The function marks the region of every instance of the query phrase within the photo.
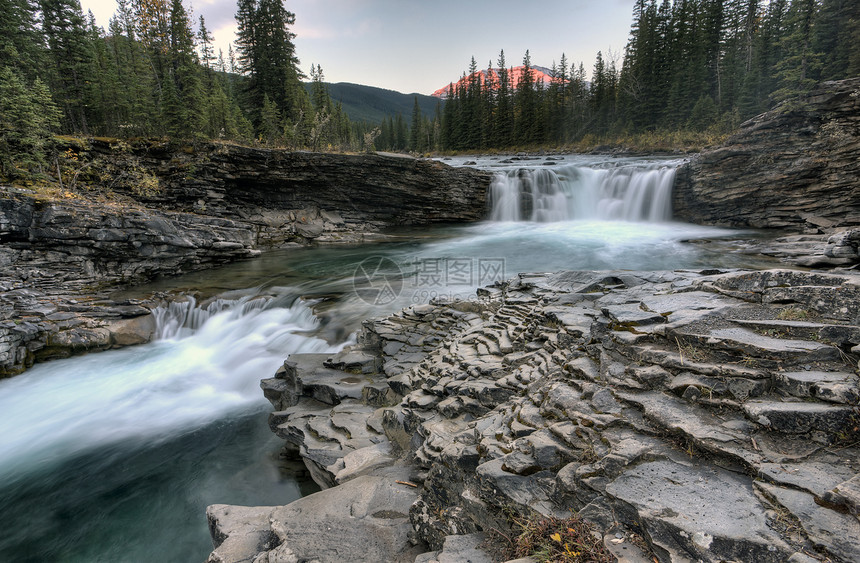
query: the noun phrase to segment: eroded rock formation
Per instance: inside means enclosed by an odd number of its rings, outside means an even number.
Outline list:
[[[292,244],[354,242],[377,236],[386,229],[400,226],[476,220],[484,216],[489,176],[484,172],[406,157],[375,155],[333,155],[213,145],[197,150],[150,144],[112,146],[107,141],[91,140],[87,146],[70,148],[78,163],[77,182],[90,181],[89,187],[50,195],[24,188],[0,185],[0,377],[21,372],[35,361],[144,341],[146,329],[130,336],[128,325],[147,324],[134,318],[149,314],[141,302],[111,303],[102,289],[110,286],[143,282],[162,275],[174,275],[256,256],[261,250]]]
[[[414,469],[409,477],[389,477],[389,485],[407,491],[420,484],[408,520],[398,511],[399,525],[413,528],[413,541],[430,551],[415,561],[450,561],[454,548],[474,550],[481,540],[468,534],[508,529],[507,514],[566,517],[573,511],[597,525],[609,548],[627,561],[805,561],[806,554],[844,562],[860,560],[858,474],[860,422],[857,364],[860,346],[860,275],[761,271],[698,272],[566,272],[525,276],[480,291],[476,300],[415,306],[365,323],[358,345],[335,356],[295,355],[262,387],[277,411],[270,415],[270,427],[303,459],[324,491],[319,495],[354,502],[344,485],[369,476],[382,476],[404,462]],[[341,532],[289,524],[269,508],[257,521],[256,537],[270,538],[274,544],[248,543],[245,522],[218,524],[219,507],[209,510],[217,549],[210,561],[361,560],[360,556],[320,545],[338,545]],[[405,553],[411,544],[401,544],[391,553]]]
[[[797,231],[856,227],[860,226],[860,117],[860,78],[836,82],[825,82],[802,103],[787,104],[747,121],[723,146],[704,151],[692,159],[688,169],[679,175],[674,198],[675,218],[695,223],[743,227],[787,229]]]

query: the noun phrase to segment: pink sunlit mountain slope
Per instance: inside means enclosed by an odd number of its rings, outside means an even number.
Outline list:
[[[531,69],[531,75],[536,84],[542,87],[548,86],[552,80],[550,73],[550,69],[534,65]],[[494,88],[498,87],[499,80],[498,69],[486,69],[474,73],[480,78],[483,87],[488,84],[488,72],[489,74],[489,85]],[[512,88],[516,88],[523,76],[524,70],[523,65],[509,69],[509,76],[512,84]],[[448,98],[451,83],[433,92],[431,95],[443,99]],[[461,77],[458,81],[454,83],[455,87],[467,85],[472,75]]]

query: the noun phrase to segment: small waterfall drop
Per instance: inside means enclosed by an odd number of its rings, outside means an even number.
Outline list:
[[[551,222],[574,220],[609,220],[657,222],[670,220],[672,191],[676,172],[676,166],[661,163],[619,166],[610,168],[592,168],[574,165],[567,165],[552,169],[545,168],[531,169],[520,168],[496,173],[490,187],[490,221],[518,221]]]
[[[236,299],[218,299],[201,308],[192,298],[155,309],[157,338],[149,344],[39,364],[26,373],[0,383],[0,480],[38,468],[48,468],[88,451],[124,443],[159,443],[224,418],[261,409],[266,403],[259,389],[259,379],[271,376],[291,353],[329,353],[340,349],[315,336],[320,323],[307,303],[296,298],[246,295]]]

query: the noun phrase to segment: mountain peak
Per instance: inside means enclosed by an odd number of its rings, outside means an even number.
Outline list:
[[[477,76],[481,82],[482,86],[486,86],[489,83],[493,88],[497,88],[499,80],[499,69],[485,69],[476,72],[472,75],[464,76],[454,83],[455,87],[463,86],[467,85],[472,76]],[[537,66],[531,66],[531,72],[532,78],[535,83],[544,88],[548,86],[552,81],[551,70],[545,67]],[[512,88],[516,88],[523,76],[525,68],[524,66],[518,66],[507,69]],[[431,95],[438,98],[445,99],[449,96],[451,84],[449,84],[435,91]]]

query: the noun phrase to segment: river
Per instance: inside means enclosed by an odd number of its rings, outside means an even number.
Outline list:
[[[212,547],[204,512],[208,504],[283,504],[316,490],[299,464],[281,458],[280,443],[265,425],[269,407],[259,388],[259,380],[270,376],[291,352],[335,352],[352,341],[362,319],[435,298],[469,298],[478,287],[524,272],[561,270],[763,267],[769,264],[744,253],[742,240],[758,235],[672,222],[667,200],[677,161],[588,157],[505,163],[502,157],[477,161],[474,165],[496,170],[486,223],[394,232],[386,243],[271,251],[256,259],[123,291],[118,297],[139,296],[163,290],[189,297],[157,311],[159,338],[149,344],[37,365],[21,376],[0,381],[0,509],[5,527],[0,535],[0,561],[76,561],[183,562],[204,560]],[[466,166],[465,158],[451,163]]]

